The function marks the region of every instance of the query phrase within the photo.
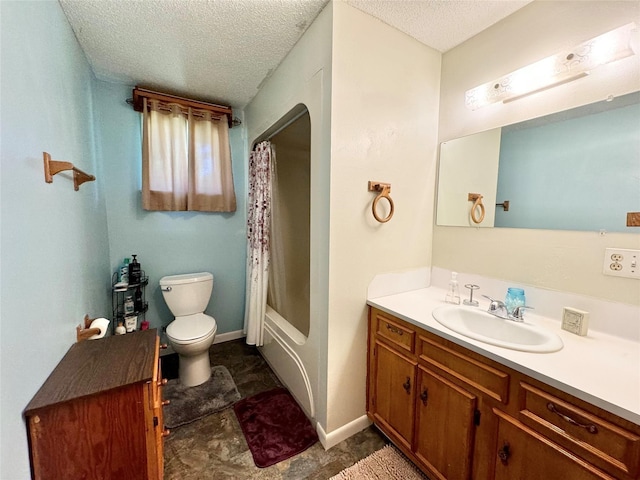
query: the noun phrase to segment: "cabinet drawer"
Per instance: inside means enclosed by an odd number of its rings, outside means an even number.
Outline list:
[[[420,335],[419,340],[419,355],[420,359],[475,388],[489,396],[505,404],[508,402],[509,388],[509,375],[502,371],[431,340]]]
[[[523,422],[594,463],[603,463],[609,467],[635,478],[640,468],[640,436],[637,435],[568,402],[526,383],[522,382],[520,386],[521,407],[520,414]]]
[[[385,338],[403,350],[412,353],[415,351],[415,332],[411,329],[401,325],[398,323],[384,316],[378,311],[374,309],[376,332],[377,336]]]

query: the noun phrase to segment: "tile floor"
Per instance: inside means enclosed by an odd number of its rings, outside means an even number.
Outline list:
[[[280,463],[264,469],[256,467],[232,407],[185,426],[174,429],[165,440],[165,480],[246,479],[301,480],[306,479],[325,480],[384,446],[387,441],[374,427],[370,427],[326,451],[319,442],[304,452]],[[247,345],[242,339],[213,345],[210,351],[211,365],[225,365],[233,377],[242,398],[282,385],[255,348]],[[175,355],[163,359],[163,377],[176,378]]]

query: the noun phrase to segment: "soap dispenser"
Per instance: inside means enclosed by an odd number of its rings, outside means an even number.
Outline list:
[[[457,272],[452,272],[447,291],[445,298],[445,302],[453,304],[460,304],[460,295],[458,282],[457,277]]]
[[[141,267],[140,263],[136,260],[137,254],[132,254],[133,259],[128,267],[129,283],[132,284],[139,284],[141,281]]]

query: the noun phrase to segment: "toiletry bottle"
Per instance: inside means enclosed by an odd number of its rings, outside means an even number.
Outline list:
[[[141,283],[141,265],[137,262],[136,256],[138,255],[132,254],[133,259],[129,265],[129,283],[133,285]]]
[[[120,282],[127,284],[129,283],[129,258],[125,258],[123,262],[123,264],[120,269]]]
[[[452,272],[445,299],[446,303],[456,304],[460,304],[460,298],[459,287],[457,279],[457,272]]]
[[[142,312],[144,305],[143,306],[142,291],[139,285],[135,290],[134,297],[134,308],[135,312]]]
[[[116,335],[121,335],[126,333],[126,330],[122,322],[118,322],[118,324],[115,330]]]
[[[124,321],[125,319],[125,325],[126,333],[130,333],[136,331],[137,329],[137,323],[138,317],[134,315],[132,316],[125,316]]]
[[[125,315],[129,315],[134,313],[135,308],[133,299],[131,296],[127,296],[124,302],[124,311]]]

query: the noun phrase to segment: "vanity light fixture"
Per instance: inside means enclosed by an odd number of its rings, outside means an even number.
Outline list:
[[[582,43],[578,45],[569,51],[564,51],[548,57],[503,76],[496,80],[468,90],[465,95],[465,103],[468,109],[474,110],[496,102],[507,103],[528,95],[585,77],[596,67],[633,55],[634,51],[631,47],[631,36],[638,33],[636,24],[632,22]]]

